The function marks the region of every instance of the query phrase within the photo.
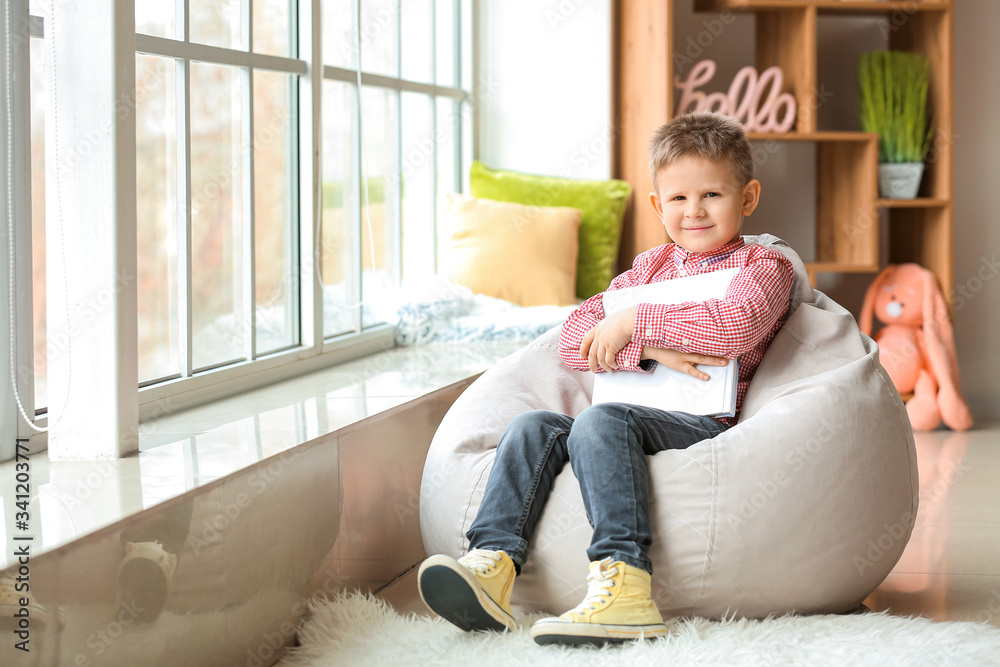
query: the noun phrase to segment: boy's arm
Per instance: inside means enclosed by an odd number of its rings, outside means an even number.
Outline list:
[[[723,300],[713,299],[703,302],[688,302],[674,305],[642,304],[637,308],[632,342],[648,346],[729,358],[735,358],[753,349],[767,336],[774,324],[786,312],[792,283],[793,271],[791,263],[776,250],[762,249],[733,279]]]
[[[587,356],[581,356],[581,346],[587,334],[604,320],[603,293],[599,293],[588,299],[569,316],[562,326],[558,349],[561,358],[567,366],[575,370],[586,371],[591,370]],[[620,289],[646,283],[643,277],[648,273],[651,253],[647,252],[636,257],[632,268],[613,279],[608,289]],[[620,369],[638,370],[643,344],[632,341],[625,345],[616,355],[617,364]]]

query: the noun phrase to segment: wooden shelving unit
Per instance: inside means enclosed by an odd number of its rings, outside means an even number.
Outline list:
[[[713,12],[731,10],[755,15],[755,67],[760,71],[775,64],[782,68],[786,91],[797,97],[798,114],[795,127],[787,134],[750,133],[751,141],[810,142],[816,146],[816,259],[807,266],[814,283],[818,273],[878,272],[879,268],[879,213],[884,209],[889,225],[888,262],[917,262],[935,273],[946,297],[953,289],[952,228],[953,157],[952,152],[952,50],[953,0],[617,0],[615,7],[615,113],[620,133],[616,141],[614,175],[632,183],[638,205],[632,206],[625,222],[618,264],[627,267],[639,252],[668,241],[665,230],[642,199],[653,188],[644,149],[655,128],[673,116],[675,107],[673,18],[676,2],[692,2],[696,11]],[[817,131],[815,93],[819,88],[817,78],[817,29],[824,15],[885,15],[891,22],[889,49],[922,52],[931,62],[930,115],[936,127],[919,198],[911,200],[886,200],[877,198],[878,135],[852,131]]]

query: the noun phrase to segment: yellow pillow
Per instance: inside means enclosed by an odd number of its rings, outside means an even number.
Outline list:
[[[452,194],[447,196],[446,211],[441,229],[440,274],[446,279],[470,288],[473,292],[503,299],[525,306],[574,304],[580,210],[566,207],[537,207]]]

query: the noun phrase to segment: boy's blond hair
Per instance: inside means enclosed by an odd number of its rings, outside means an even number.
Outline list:
[[[704,111],[687,113],[677,117],[658,128],[651,138],[648,149],[649,164],[654,186],[657,190],[656,176],[661,169],[685,157],[701,157],[716,163],[726,161],[731,164],[735,178],[744,186],[754,178],[754,167],[750,144],[742,124],[735,118],[718,113]]]

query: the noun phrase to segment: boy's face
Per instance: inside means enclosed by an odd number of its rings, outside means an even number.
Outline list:
[[[744,215],[752,214],[759,200],[760,184],[756,179],[742,186],[736,179],[731,166],[724,162],[715,162],[699,157],[685,157],[663,168],[656,175],[657,192],[650,193],[650,202],[660,218],[671,240],[690,252],[704,252],[716,249],[739,237]]]

